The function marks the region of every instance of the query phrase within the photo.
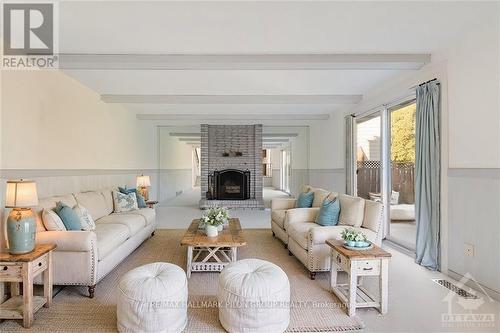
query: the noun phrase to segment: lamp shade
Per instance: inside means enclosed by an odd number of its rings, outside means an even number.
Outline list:
[[[137,177],[137,187],[147,187],[151,186],[150,179],[150,178],[151,177],[142,175]]]
[[[6,194],[6,201],[5,208],[25,208],[39,205],[38,204],[38,200],[36,184],[34,181],[15,180],[13,181],[7,181]]]

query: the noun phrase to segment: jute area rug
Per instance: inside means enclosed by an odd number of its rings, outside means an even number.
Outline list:
[[[184,230],[158,230],[155,236],[145,242],[97,285],[95,299],[88,299],[85,287],[66,286],[60,290],[54,298],[53,305],[49,308],[42,308],[36,313],[33,327],[28,330],[22,328],[20,322],[9,320],[0,324],[0,332],[116,332],[116,287],[121,276],[135,267],[151,262],[167,262],[177,264],[184,269],[186,260],[186,249],[179,244]],[[290,281],[291,289],[291,321],[287,332],[324,332],[347,331],[362,329],[364,325],[357,316],[351,317],[346,315],[345,308],[329,291],[329,273],[318,274],[315,281],[310,280],[304,266],[294,257],[290,256],[279,240],[273,238],[270,230],[248,229],[243,231],[249,245],[239,249],[238,258],[259,258],[275,263],[285,271]],[[218,273],[193,273],[189,283],[189,303],[194,305],[187,310],[189,320],[185,332],[225,332],[218,320],[218,310],[216,306],[216,299]]]

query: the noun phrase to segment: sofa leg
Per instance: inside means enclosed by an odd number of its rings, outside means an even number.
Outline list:
[[[286,244],[284,244],[284,248],[287,249],[288,249],[288,245]]]
[[[310,277],[311,280],[315,280],[316,272],[311,272],[309,273]]]
[[[275,234],[276,233],[272,232],[272,237],[275,238]]]
[[[155,235],[155,231],[154,230],[151,234],[151,238],[152,237]]]
[[[291,256],[293,255],[291,251],[289,249],[288,251],[288,255]]]
[[[88,286],[89,299],[90,298],[94,298],[95,294],[95,285],[91,285],[93,286]]]

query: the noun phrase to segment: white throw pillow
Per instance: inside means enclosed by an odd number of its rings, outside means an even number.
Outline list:
[[[86,208],[80,205],[77,205],[73,207],[73,211],[76,213],[80,220],[81,228],[83,230],[88,231],[92,231],[96,229],[96,226],[94,221],[92,217]]]
[[[49,209],[44,209],[42,213],[42,220],[46,230],[49,231],[63,231],[67,230],[64,224],[59,216],[53,210]]]
[[[138,209],[138,206],[136,194],[133,192],[128,194],[124,194],[120,192],[116,191],[113,191],[114,207],[114,211],[118,213],[120,212],[124,212],[136,210]]]
[[[363,221],[365,205],[365,200],[361,198],[342,194],[343,195],[339,195],[340,202],[340,208],[339,225],[347,225],[355,227],[361,227]]]

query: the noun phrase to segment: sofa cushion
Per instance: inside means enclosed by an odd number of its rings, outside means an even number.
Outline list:
[[[103,217],[96,221],[96,224],[121,224],[127,226],[130,236],[134,235],[140,230],[145,227],[146,223],[145,218],[140,215],[136,214],[123,213],[119,214],[114,213]]]
[[[312,207],[320,207],[325,199],[329,196],[331,192],[323,189],[317,188],[313,188],[314,198],[312,203]]]
[[[62,202],[58,202],[55,211],[62,221],[67,231],[74,230],[81,230],[81,225],[79,216],[74,212],[72,208]]]
[[[383,206],[380,202],[371,201],[366,199],[365,204],[365,209],[363,222],[362,227],[369,229],[375,232],[378,232],[382,220],[382,216]]]
[[[314,192],[302,192],[304,193],[300,193],[297,199],[296,206],[298,208],[310,208],[312,205],[314,198]]]
[[[77,202],[88,210],[93,219],[96,220],[113,212],[112,199],[110,205],[109,199],[110,201],[111,192],[107,190],[103,190],[101,191],[93,191],[77,193],[75,195]]]
[[[283,229],[284,227],[285,218],[286,214],[286,210],[273,210],[271,213],[271,217],[273,221],[277,224]]]
[[[77,203],[74,196],[71,194],[66,195],[50,197],[41,199],[39,199],[38,206],[34,209],[36,213],[37,232],[45,231],[46,230],[43,224],[42,213],[44,209],[48,209],[53,210],[56,208],[57,202],[62,202],[70,207],[74,207]]]
[[[341,194],[339,195],[340,203],[340,209],[339,224],[343,225],[347,225],[355,227],[359,227],[363,224],[363,220],[365,205],[365,199],[357,197]]]
[[[297,222],[295,223],[289,224],[287,232],[289,236],[290,237],[294,240],[303,248],[307,250],[308,248],[308,240],[309,232],[313,227],[318,226],[317,224],[309,222]]]
[[[323,202],[321,206],[318,214],[316,218],[315,223],[323,226],[330,226],[337,225],[339,217],[340,210],[339,199],[337,198],[330,199],[327,197]]]
[[[408,221],[415,220],[415,205],[413,204],[400,204],[396,205],[392,205],[390,208],[390,216],[391,220],[401,220]]]
[[[149,225],[154,223],[156,218],[156,213],[155,209],[149,208],[140,208],[140,209],[128,212],[120,213],[114,213],[117,214],[134,214],[139,215],[143,218],[144,218],[146,225]]]
[[[118,213],[123,212],[127,212],[131,211],[136,210],[138,209],[138,205],[136,193],[132,192],[127,194],[122,193],[118,191],[113,191],[114,207],[114,211]]]
[[[64,231],[67,229],[66,228],[63,222],[59,216],[51,209],[44,209],[42,213],[43,224],[46,230],[51,231]]]
[[[97,223],[95,231],[97,238],[98,260],[100,261],[127,240],[130,236],[129,230],[127,226],[123,224],[101,223]]]

